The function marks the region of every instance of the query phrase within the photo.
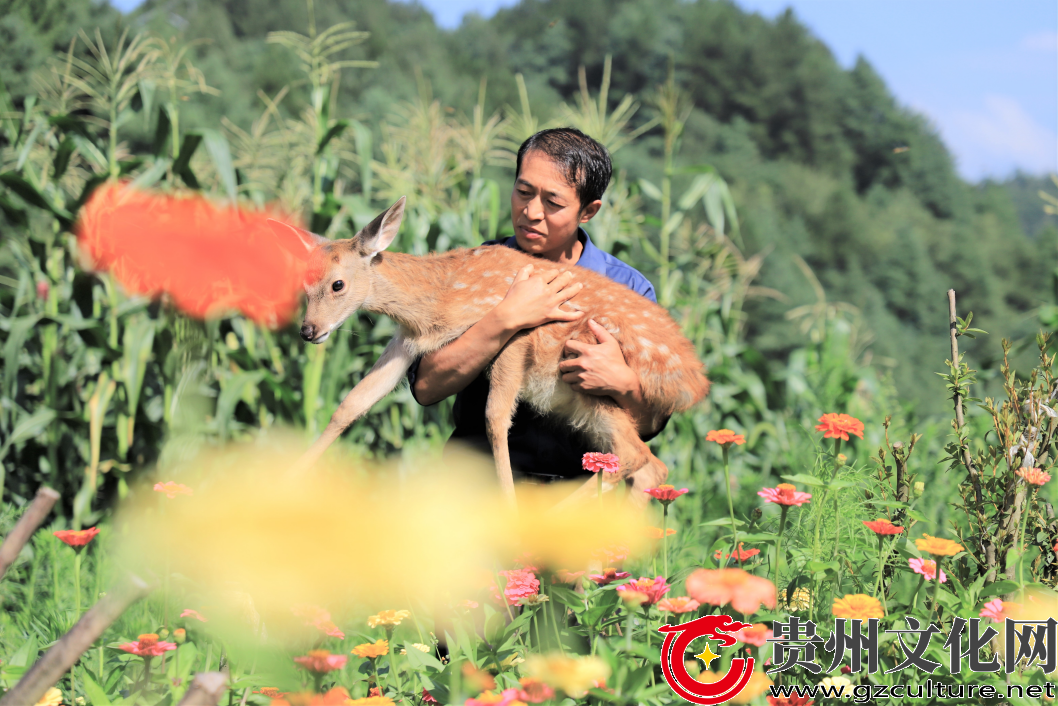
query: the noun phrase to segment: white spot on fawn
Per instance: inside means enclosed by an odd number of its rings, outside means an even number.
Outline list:
[[[454,289],[463,289],[467,287],[468,286],[464,283],[460,282],[456,282],[453,286]]]

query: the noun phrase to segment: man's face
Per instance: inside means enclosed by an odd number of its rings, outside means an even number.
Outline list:
[[[520,172],[517,176],[511,198],[512,221],[518,246],[525,252],[556,260],[560,254],[567,251],[576,238],[579,225],[589,220],[598,209],[599,202],[594,202],[586,209],[582,209],[575,187],[568,183],[565,175],[557,164],[545,154],[535,149],[524,154]]]

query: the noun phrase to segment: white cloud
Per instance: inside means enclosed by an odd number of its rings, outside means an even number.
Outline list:
[[[1058,171],[1058,137],[1053,126],[1045,126],[1036,121],[1015,98],[1003,95],[989,94],[984,97],[982,106],[973,109],[950,107],[941,111],[924,105],[919,108],[934,120],[947,144],[956,157],[960,173],[968,179],[975,180],[988,176],[1004,177],[1016,169],[1037,173]]]
[[[1027,35],[1023,38],[1020,44],[1021,48],[1031,51],[1038,52],[1048,52],[1052,53],[1058,50],[1058,32],[1052,31],[1042,31]]]

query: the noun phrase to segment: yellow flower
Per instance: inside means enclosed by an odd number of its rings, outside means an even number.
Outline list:
[[[62,694],[60,690],[54,687],[48,689],[35,706],[60,706],[62,702]]]
[[[731,703],[738,704],[749,704],[762,694],[767,691],[769,687],[773,685],[773,681],[762,672],[758,671],[754,671],[743,690],[738,694],[732,698]]]
[[[785,604],[785,608],[792,611],[804,611],[809,609],[811,605],[811,595],[808,589],[804,588],[796,588],[790,596],[789,602]],[[780,595],[785,598],[787,592],[783,591]]]
[[[400,625],[403,620],[411,617],[411,612],[407,610],[383,610],[377,614],[369,617],[367,621],[370,628],[381,626],[388,629]]]
[[[344,702],[348,706],[394,706],[394,702],[389,697],[381,696],[372,696],[358,699],[349,699]]]
[[[964,550],[963,546],[953,541],[924,534],[922,538],[915,540],[915,544],[919,551],[928,553],[935,556],[952,556]]]
[[[362,658],[373,659],[388,654],[389,648],[389,644],[387,640],[377,640],[374,644],[366,643],[354,647],[351,653]]]
[[[538,679],[555,688],[559,688],[572,698],[582,698],[595,684],[604,682],[610,675],[610,668],[602,659],[593,656],[571,657],[553,653],[549,655],[530,655],[527,659],[524,671],[528,676]]]
[[[837,690],[838,696],[846,696],[852,694],[853,685],[850,679],[843,676],[836,676],[832,677],[825,677],[820,683],[820,687],[831,687]]]
[[[419,643],[413,643],[412,647],[424,653],[428,653],[431,652],[431,648],[425,644]],[[407,654],[407,650],[402,648],[400,654],[405,655]]]
[[[851,594],[835,600],[832,609],[833,615],[838,618],[859,619],[880,618],[884,617],[883,607],[877,599],[864,594]]]

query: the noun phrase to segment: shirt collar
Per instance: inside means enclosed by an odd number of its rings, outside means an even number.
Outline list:
[[[582,252],[576,264],[577,265],[602,274],[606,275],[606,263],[603,251],[602,251],[594,245],[586,231],[582,228],[578,228],[578,238],[582,245]],[[504,241],[504,245],[521,251],[517,244],[516,237],[511,236]]]

